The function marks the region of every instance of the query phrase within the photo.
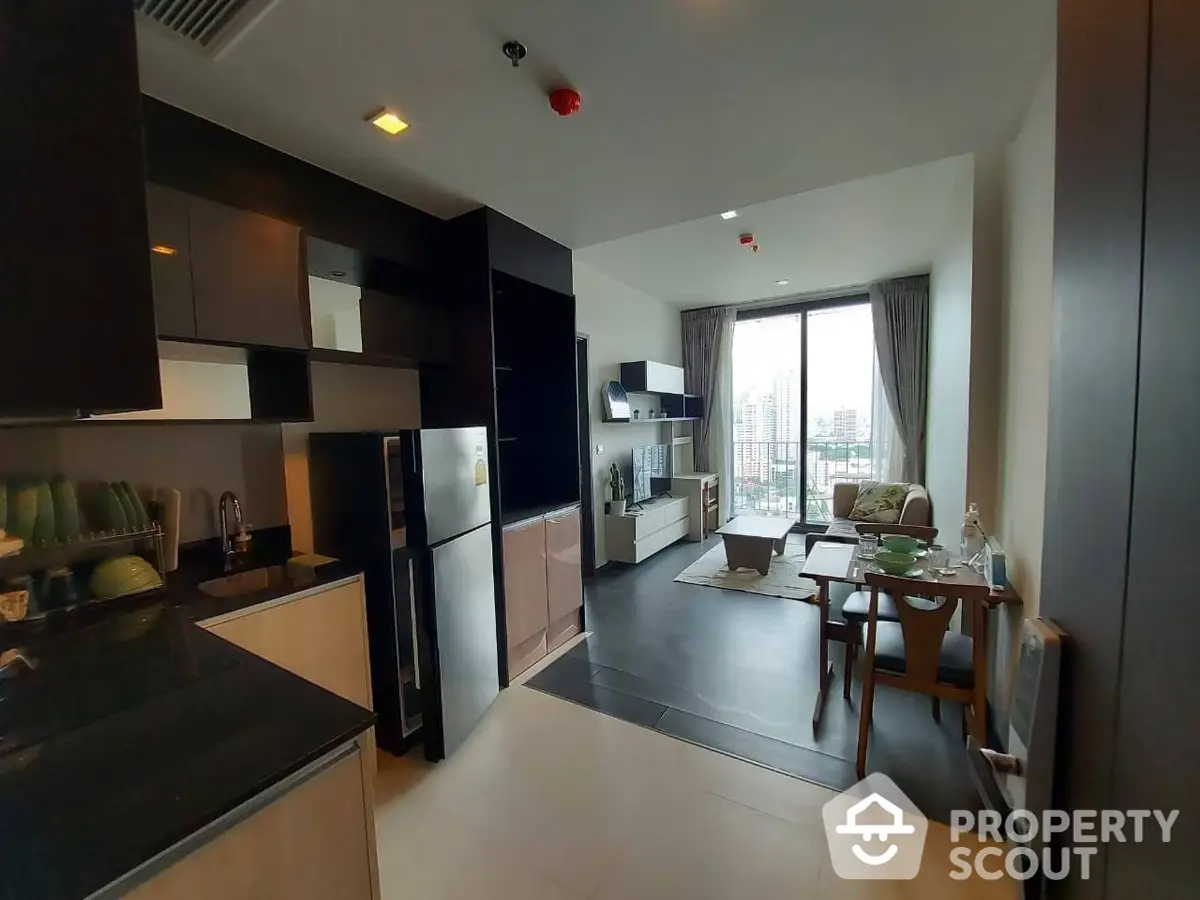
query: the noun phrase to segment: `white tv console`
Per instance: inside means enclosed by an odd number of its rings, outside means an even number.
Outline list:
[[[688,535],[690,504],[689,497],[663,497],[643,502],[640,509],[618,516],[609,514],[605,515],[605,539],[606,555],[610,560],[633,564],[639,563],[660,550]]]

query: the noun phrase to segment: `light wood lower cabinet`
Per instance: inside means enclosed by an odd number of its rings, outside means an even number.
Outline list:
[[[369,838],[373,811],[364,805],[362,746],[355,745],[352,751],[192,851],[126,895],[133,900],[323,900],[371,900],[377,895],[372,884],[370,854],[374,851]],[[230,816],[235,819],[246,812],[235,810]]]
[[[251,607],[232,616],[199,623],[205,628],[224,639],[364,708],[373,709],[363,579],[359,577],[349,583],[310,593],[306,592],[258,607]],[[378,866],[373,816],[376,757],[374,733],[372,729],[362,737],[360,801],[371,812],[366,828],[368,851],[368,877],[378,897]]]
[[[546,633],[549,622],[548,615],[546,528],[543,519],[503,531],[503,548],[505,592],[505,605],[509,669],[510,677],[526,668],[546,654]]]
[[[580,631],[582,623],[581,610],[583,603],[581,563],[580,515],[577,508],[504,530],[505,607],[506,611],[509,677],[513,678]]]
[[[548,589],[548,618],[547,651],[553,650],[579,631],[579,611],[583,604],[582,581],[580,512],[576,510],[546,519],[546,550],[547,556],[546,577]]]
[[[241,615],[202,625],[215,634],[364,708],[372,709],[372,703],[363,584],[361,577],[349,584],[310,594],[304,594],[258,609],[251,607]]]

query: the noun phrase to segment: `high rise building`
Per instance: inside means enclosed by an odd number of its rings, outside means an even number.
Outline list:
[[[850,408],[834,410],[833,419],[833,436],[835,440],[846,441],[856,441],[858,434],[858,414],[856,409]]]
[[[776,432],[772,440],[783,442],[795,442],[800,440],[800,401],[799,378],[796,370],[788,370],[777,375],[774,381],[773,390],[776,406]]]
[[[769,434],[775,427],[775,409],[773,399],[768,396],[753,397],[744,395],[739,405],[735,419],[735,458],[737,466],[736,476],[741,478],[764,479],[769,476],[770,463],[768,449]]]

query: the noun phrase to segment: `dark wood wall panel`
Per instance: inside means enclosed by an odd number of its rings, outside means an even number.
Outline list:
[[[1040,613],[1057,621],[1073,639],[1060,720],[1061,803],[1078,808],[1104,808],[1111,796],[1115,718],[1124,609],[1137,383],[1137,338],[1140,314],[1144,153],[1150,0],[1060,0],[1059,20],[1053,356],[1052,360],[1046,510]],[[1092,879],[1065,885],[1063,896],[1100,900],[1104,884],[1099,872]]]
[[[1200,281],[1200,75],[1195,56],[1200,44],[1200,8],[1194,0],[1153,0],[1146,193],[1145,246],[1137,420],[1128,579],[1112,806],[1122,809],[1180,809],[1171,842],[1111,846],[1107,898],[1144,897],[1166,900],[1196,897],[1200,878],[1200,780],[1195,773],[1200,731],[1195,699],[1200,688],[1200,593],[1200,556],[1195,547],[1200,531],[1200,481],[1195,478],[1195,449],[1200,443]]]
[[[490,264],[492,268],[564,295],[573,295],[573,258],[570,249],[490,208],[486,213]]]
[[[151,97],[143,96],[142,105],[148,180],[224,204],[291,222],[319,237],[360,250],[376,253],[402,264],[431,270],[436,264],[436,248],[445,224],[442,220]]]

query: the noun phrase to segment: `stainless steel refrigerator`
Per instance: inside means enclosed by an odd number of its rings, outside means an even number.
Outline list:
[[[310,477],[315,551],[360,565],[366,577],[368,631],[378,742],[385,750],[401,754],[420,739],[428,759],[438,760],[452,753],[464,742],[500,692],[490,479],[484,427],[309,435]]]

